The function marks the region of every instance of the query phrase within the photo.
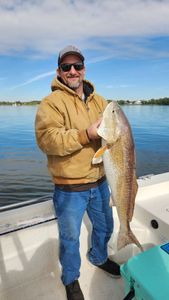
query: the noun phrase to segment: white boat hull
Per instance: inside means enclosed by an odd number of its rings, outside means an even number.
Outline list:
[[[46,201],[6,211],[1,211],[0,226],[0,299],[5,300],[62,300],[66,299],[65,291],[60,278],[60,266],[58,256],[58,237],[57,220],[54,212],[52,200]],[[139,191],[137,196],[134,217],[131,226],[135,234],[145,249],[169,241],[169,173],[155,176],[150,178],[139,180]],[[113,279],[101,270],[95,267],[89,263],[86,257],[90,242],[91,225],[86,215],[85,215],[82,226],[80,243],[81,247],[81,255],[82,261],[80,283],[86,300],[122,300],[124,297],[124,290],[123,279]],[[135,245],[130,245],[117,252],[116,241],[119,225],[115,207],[113,207],[113,211],[115,220],[115,229],[109,244],[109,254],[114,259],[120,263],[127,261],[127,259],[139,251]],[[151,225],[151,220],[156,220],[158,224],[158,229],[153,229]]]

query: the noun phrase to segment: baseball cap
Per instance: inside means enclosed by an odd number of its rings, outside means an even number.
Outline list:
[[[84,59],[84,57],[81,52],[78,48],[72,45],[69,45],[67,46],[63,49],[60,51],[58,58],[58,66],[60,65],[64,57],[67,57],[65,56],[73,54],[79,56],[83,63]]]

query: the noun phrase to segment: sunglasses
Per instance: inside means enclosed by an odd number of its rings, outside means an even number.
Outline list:
[[[62,64],[60,65],[60,69],[64,72],[69,72],[70,71],[72,66],[73,66],[76,71],[79,71],[83,69],[84,68],[84,64],[82,63],[74,63],[70,64],[66,63],[64,64]]]

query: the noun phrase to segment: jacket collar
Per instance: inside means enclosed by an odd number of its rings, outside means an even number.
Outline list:
[[[55,77],[52,82],[51,85],[51,90],[53,91],[60,90],[69,92],[69,93],[74,95],[77,93],[74,90],[65,85],[62,81],[60,77]],[[84,80],[83,83],[83,91],[85,95],[85,98],[87,98],[94,93],[94,87],[92,83],[86,80]]]

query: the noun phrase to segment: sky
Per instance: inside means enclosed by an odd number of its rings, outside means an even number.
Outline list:
[[[58,54],[61,49],[68,45],[74,45],[80,49],[85,57],[86,73],[86,79],[93,83],[97,92],[107,99],[120,100],[138,100],[169,97],[169,0],[44,0],[0,0],[0,101],[25,101],[40,100],[51,92],[51,82],[56,73]]]

